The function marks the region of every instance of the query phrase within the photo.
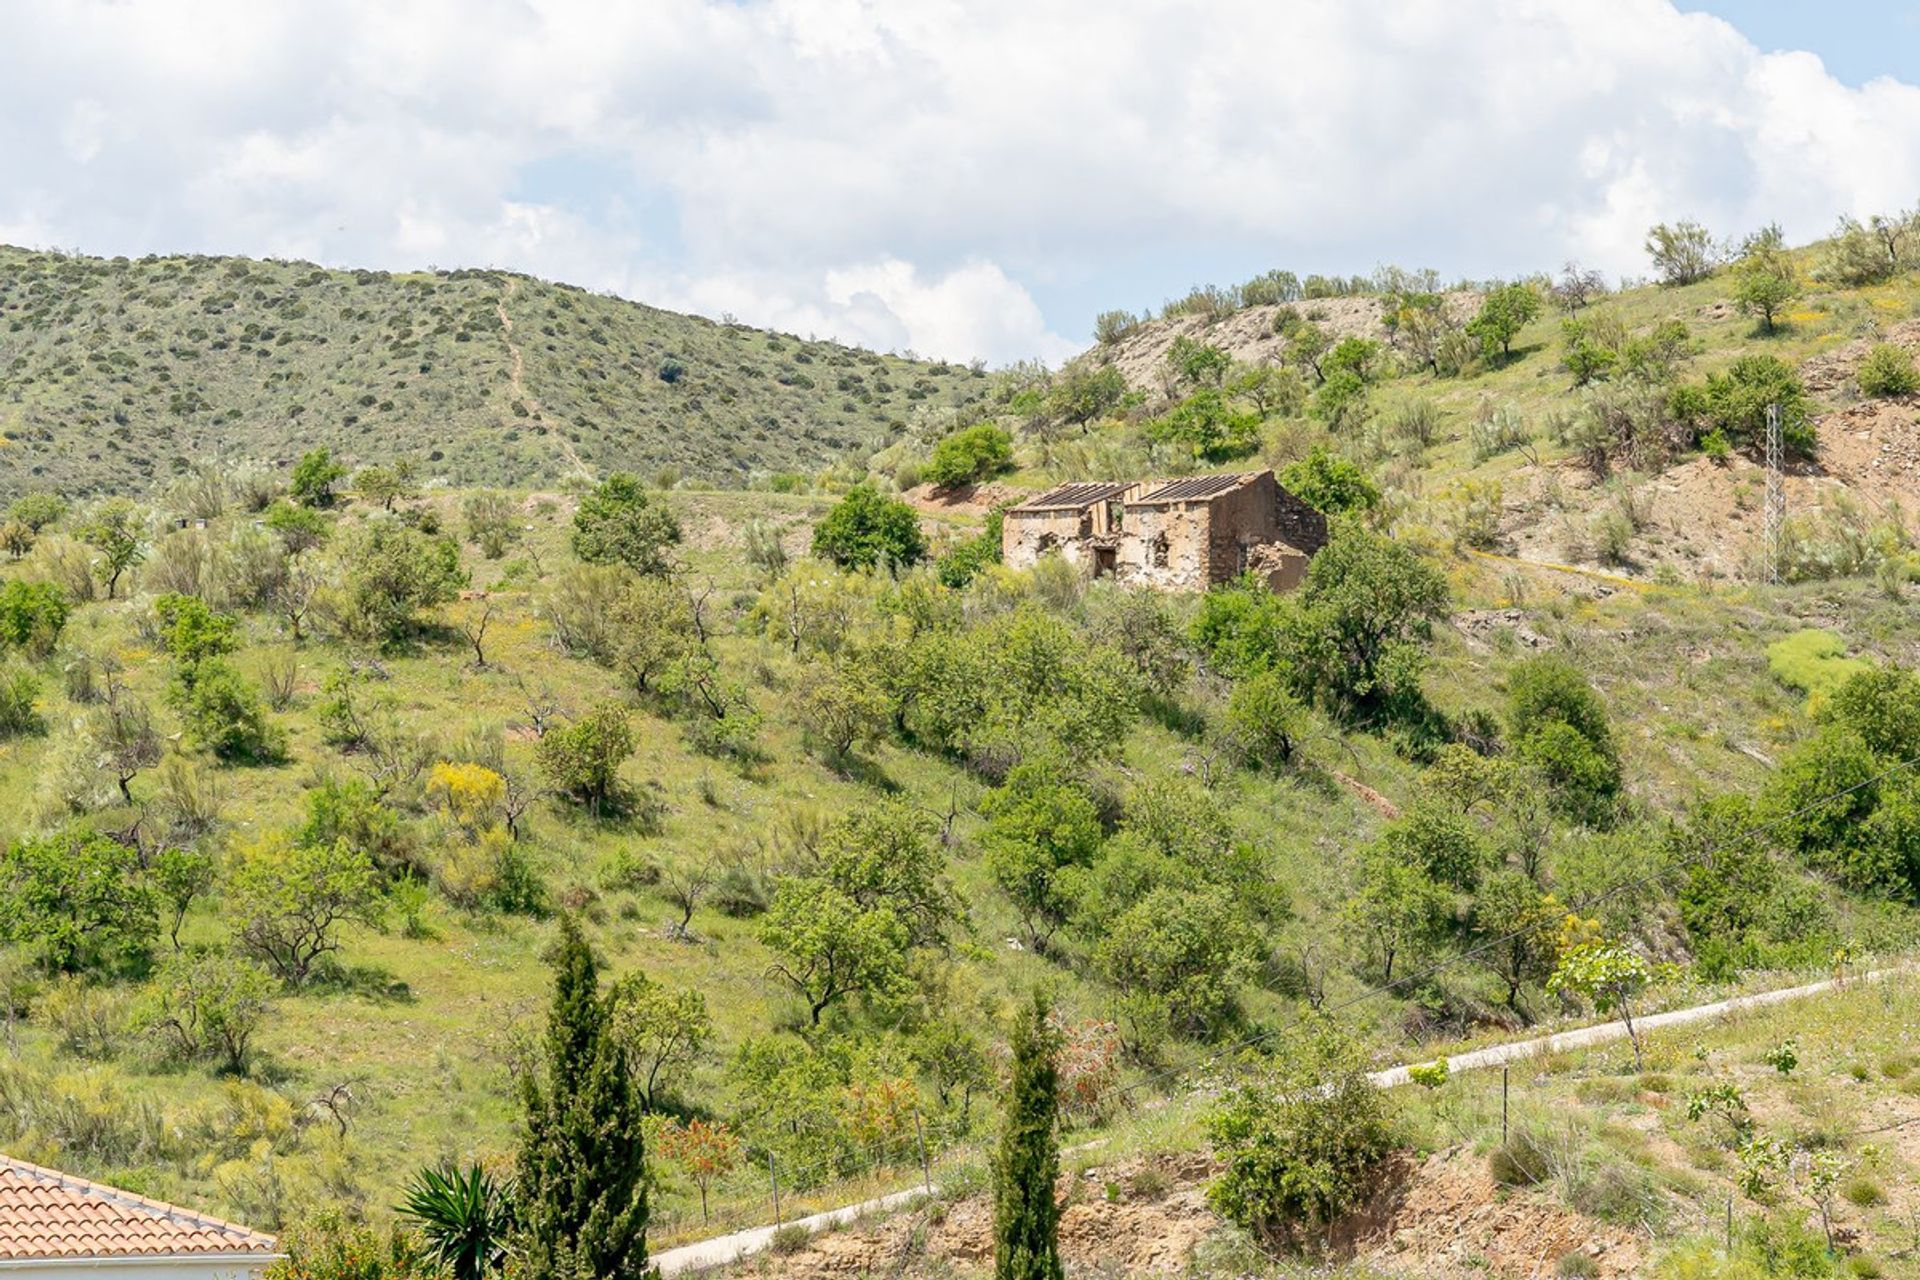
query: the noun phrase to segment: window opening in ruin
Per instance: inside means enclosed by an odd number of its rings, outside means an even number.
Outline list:
[[[1166,534],[1163,532],[1155,535],[1149,545],[1150,564],[1156,568],[1164,568],[1168,565],[1169,551],[1169,542]]]

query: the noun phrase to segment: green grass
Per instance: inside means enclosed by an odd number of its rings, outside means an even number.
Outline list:
[[[664,926],[675,912],[653,889],[608,888],[605,871],[619,858],[669,865],[711,849],[758,857],[793,813],[831,814],[870,796],[875,778],[934,812],[959,809],[949,869],[974,926],[957,959],[956,990],[972,1005],[990,1010],[1042,977],[1055,983],[1069,1017],[1101,1016],[1108,995],[1094,983],[1006,944],[1021,931],[972,844],[981,783],[949,762],[890,743],[872,753],[862,782],[839,774],[807,755],[781,694],[792,659],[744,625],[754,580],[739,556],[740,527],[750,515],[798,533],[825,505],[809,496],[685,492],[671,496],[690,538],[684,553],[693,580],[710,583],[721,654],[768,715],[759,760],[739,767],[696,754],[678,723],[642,708],[635,717],[639,747],[624,776],[658,795],[664,810],[657,832],[593,823],[551,806],[532,815],[533,849],[555,897],[584,904],[591,938],[615,973],[638,968],[670,986],[703,991],[717,1020],[718,1046],[681,1092],[725,1109],[724,1066],[735,1045],[790,1021],[794,1006],[765,975],[769,958],[748,922],[703,907],[693,920],[697,946],[669,939]],[[477,917],[436,901],[424,940],[354,928],[347,937],[351,982],[285,997],[263,1035],[262,1081],[295,1108],[340,1083],[357,1096],[346,1157],[308,1136],[283,1148],[288,1211],[343,1194],[379,1211],[413,1167],[449,1156],[505,1157],[514,1139],[507,1063],[516,1037],[537,1026],[548,980],[539,958],[553,926],[523,917]],[[1543,582],[1523,612],[1525,625],[1573,653],[1603,691],[1622,736],[1632,792],[1654,808],[1681,804],[1699,788],[1752,788],[1766,771],[1744,747],[1773,751],[1805,729],[1800,698],[1767,670],[1769,638],[1794,634],[1800,613],[1840,618],[1863,650],[1891,655],[1920,640],[1920,622],[1870,590],[1840,586],[1761,593],[1667,589],[1593,597]],[[1335,930],[1344,856],[1383,820],[1335,779],[1336,770],[1407,804],[1418,793],[1417,770],[1379,736],[1340,733],[1321,723],[1308,743],[1306,768],[1278,776],[1231,773],[1222,786],[1238,836],[1289,891],[1292,916],[1270,926],[1277,951]],[[525,588],[507,588],[489,644],[490,671],[471,671],[456,640],[383,660],[401,708],[451,745],[470,732],[507,730],[509,756],[525,760],[526,689],[548,689],[571,711],[623,694],[613,674],[554,653]],[[311,643],[300,652],[302,693],[278,720],[291,732],[292,758],[280,767],[218,770],[234,842],[296,821],[314,779],[352,766],[319,740],[313,689],[351,655],[332,643]],[[55,1143],[39,1154],[161,1193],[257,1216],[277,1212],[248,1180],[243,1156],[100,1163]],[[56,732],[0,744],[0,838],[23,833],[44,815],[45,778],[81,709],[65,703],[53,682],[43,709]],[[1435,700],[1451,711],[1499,705],[1501,672],[1526,649],[1498,638],[1443,631],[1428,682]],[[159,703],[168,665],[137,632],[138,604],[95,602],[76,613],[70,639],[119,653],[130,689]],[[179,1124],[223,1103],[228,1085],[198,1071],[150,1070],[136,1056],[102,1071]],[[1119,768],[1135,779],[1188,773],[1205,747],[1149,720],[1125,742]],[[1389,1057],[1432,1057],[1446,1045],[1409,1039],[1401,1000],[1367,1000],[1342,1016]],[[568,508],[562,502],[532,514],[527,542],[511,554],[547,565],[561,562]],[[1256,982],[1243,1000],[1248,1028],[1279,1026],[1303,1014],[1301,1002]],[[77,1069],[30,1019],[20,1031],[23,1060],[59,1074]],[[741,1222],[756,1220],[761,1171],[745,1170],[715,1200]],[[1502,590],[1496,570],[1471,561],[1456,565],[1454,588],[1465,605]],[[283,643],[268,620],[247,619],[243,669]],[[193,912],[186,940],[212,944],[227,928],[217,900]],[[1192,1120],[1149,1109],[1139,1142],[1168,1142]],[[663,1206],[672,1233],[691,1231],[689,1189],[669,1183]],[[1463,966],[1442,980],[1458,996],[1489,1000],[1484,975]],[[1339,1003],[1366,990],[1363,980],[1337,965],[1328,978],[1328,1000]],[[473,560],[476,587],[498,586],[510,562]],[[417,810],[408,819],[431,848],[437,828]],[[459,494],[434,493],[425,500],[452,518]],[[824,1188],[812,1200],[850,1199],[860,1188]],[[1177,1046],[1170,1068],[1205,1051]],[[1677,989],[1669,1002],[1706,998],[1699,989]],[[97,819],[111,828],[125,818],[110,806]],[[1500,1038],[1491,1027],[1459,1043]],[[1844,924],[1853,907],[1834,898]],[[1697,655],[1676,669],[1674,652]]]

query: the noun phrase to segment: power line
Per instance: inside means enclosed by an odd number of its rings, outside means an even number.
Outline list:
[[[1569,911],[1589,910],[1628,891],[1664,879],[1693,862],[1710,863],[1723,850],[1752,839],[1864,789],[1872,787],[1920,764],[1920,755],[1894,763],[1880,773],[1812,801],[1791,812],[1777,816],[1710,845],[1700,853],[1611,886],[1567,907]],[[1366,989],[1335,1004],[1315,1010],[1216,1050],[1183,1070],[1199,1070],[1227,1056],[1302,1026],[1313,1018],[1330,1016],[1437,974],[1527,935],[1531,930],[1523,928],[1503,934],[1409,974]],[[1175,1072],[1161,1072],[1115,1092],[1126,1092],[1157,1079],[1167,1079]]]
[[[1110,1092],[1109,1097],[1124,1097],[1151,1084],[1177,1081],[1182,1076],[1201,1071],[1229,1056],[1380,997],[1391,994],[1405,986],[1425,980],[1527,935],[1531,929],[1515,929],[1396,979],[1367,988],[1340,1001],[1314,1009],[1210,1052],[1192,1064],[1145,1073],[1141,1078]],[[1879,784],[1920,765],[1919,754],[1891,764],[1881,772],[1715,842],[1697,854],[1674,861],[1654,871],[1619,882],[1567,906],[1570,912],[1589,910],[1631,890],[1658,882],[1689,866],[1710,864],[1720,853],[1814,812],[1836,801]],[[843,1167],[830,1159],[792,1169],[787,1176],[799,1178]],[[879,1162],[849,1169],[843,1179],[898,1165]]]

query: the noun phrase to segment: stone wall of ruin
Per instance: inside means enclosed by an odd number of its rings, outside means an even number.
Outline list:
[[[1043,555],[1056,550],[1071,564],[1091,564],[1091,555],[1086,540],[1091,534],[1089,512],[1067,509],[1025,513],[1007,512],[1003,520],[1002,541],[1003,561],[1007,566],[1017,569],[1031,569]]]

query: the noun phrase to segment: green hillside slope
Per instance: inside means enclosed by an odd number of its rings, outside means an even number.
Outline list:
[[[320,443],[361,462],[408,456],[455,484],[546,483],[578,470],[677,468],[688,476],[731,485],[759,472],[812,471],[878,447],[922,406],[962,402],[983,394],[987,382],[964,367],[910,361],[678,314],[504,272],[405,273],[329,271],[305,263],[198,257],[107,260],[0,248],[0,497],[41,486],[70,492],[141,491],[204,460],[281,466]]]

